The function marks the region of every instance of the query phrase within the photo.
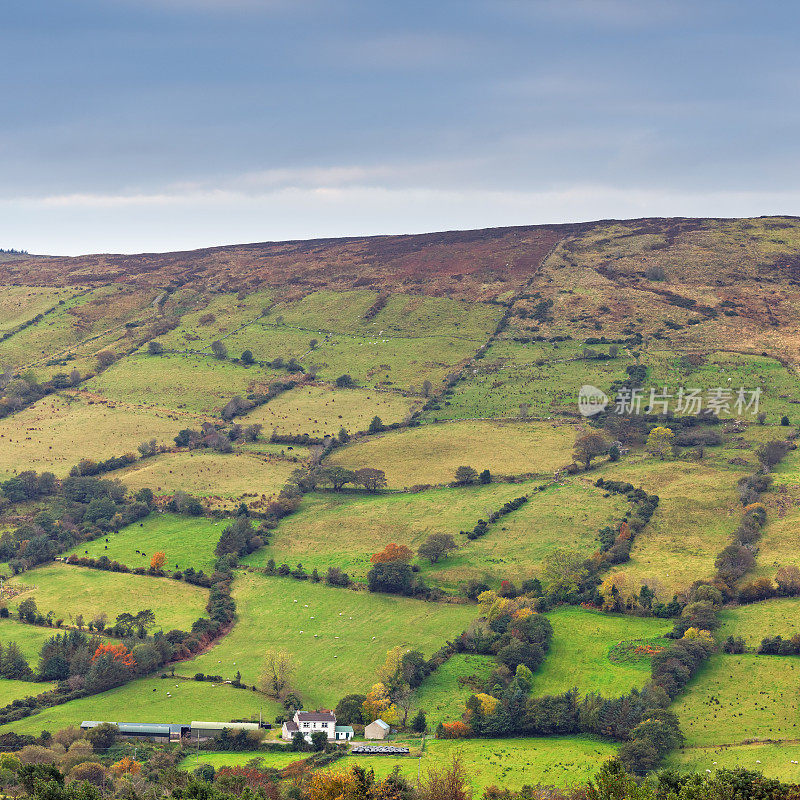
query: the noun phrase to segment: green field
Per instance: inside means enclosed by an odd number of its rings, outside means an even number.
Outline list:
[[[786,639],[800,633],[800,598],[782,598],[731,608],[723,609],[720,613],[721,626],[718,632],[718,637],[736,636],[743,638],[748,646],[755,647],[767,636],[773,637],[779,635]]]
[[[269,383],[286,375],[256,367],[247,368],[209,356],[187,355],[173,355],[151,356],[144,353],[136,353],[118,362],[85,385],[87,391],[112,400],[156,409],[185,410],[195,413],[216,415],[235,395],[244,396],[254,390],[264,390]]]
[[[151,489],[157,496],[171,495],[180,490],[206,498],[210,506],[231,508],[243,500],[258,509],[273,495],[280,491],[292,471],[297,465],[287,460],[245,452],[222,454],[210,449],[197,450],[167,453],[143,460],[116,472],[115,476],[133,491],[146,487]]]
[[[656,640],[672,628],[670,621],[608,614],[585,609],[565,606],[547,614],[553,626],[553,641],[543,665],[535,674],[532,689],[534,695],[560,694],[576,687],[581,695],[594,692],[610,697],[626,694],[633,688],[641,688],[650,678],[650,660],[646,657],[619,661],[609,658],[611,649],[620,642]]]
[[[33,569],[9,580],[6,585],[21,590],[8,604],[13,613],[23,599],[34,598],[41,614],[54,611],[54,619],[62,619],[69,624],[74,623],[78,615],[82,615],[86,624],[104,612],[112,625],[115,617],[123,612],[134,613],[149,608],[155,612],[156,628],[162,628],[166,631],[174,628],[189,629],[194,621],[203,615],[208,593],[205,589],[169,579],[103,571],[56,563]]]
[[[737,656],[718,654],[711,657],[707,665],[691,683],[686,693],[672,707],[678,715],[688,746],[699,746],[741,744],[751,740],[800,740],[800,658],[747,655]]]
[[[785,512],[776,512],[774,505],[770,504],[768,508],[768,523],[763,530],[762,536],[758,543],[758,548],[756,568],[748,577],[767,576],[774,578],[778,568],[782,566],[791,566],[800,564],[800,509],[793,508]]]
[[[455,654],[429,676],[416,691],[415,708],[425,711],[429,730],[434,730],[440,722],[448,722],[460,719],[465,710],[465,705],[468,698],[479,690],[475,685],[476,682],[486,678],[496,666],[495,660],[490,656],[470,654]],[[464,684],[458,683],[460,679],[473,679]]]
[[[384,470],[390,487],[399,488],[425,484],[443,484],[453,481],[455,470],[462,465],[469,465],[480,471],[488,468],[493,474],[514,475],[533,473],[551,476],[559,468],[571,462],[576,433],[572,425],[561,423],[500,423],[485,421],[471,421],[442,424],[435,424],[377,435],[337,450],[327,461],[352,469],[368,466]]]
[[[16,643],[22,653],[34,669],[36,668],[41,648],[44,643],[58,632],[52,628],[35,626],[23,623],[14,618],[10,617],[4,619],[0,618],[0,641],[4,646],[12,642]]]
[[[21,733],[37,733],[43,730],[54,732],[72,725],[79,725],[84,720],[100,720],[114,722],[143,722],[166,721],[183,724],[196,720],[232,721],[238,719],[258,719],[261,712],[264,720],[272,720],[279,710],[277,704],[260,694],[221,684],[215,686],[210,683],[168,678],[151,677],[140,679],[100,694],[72,701],[11,724],[0,727],[0,732],[11,730]]]
[[[162,551],[166,556],[166,569],[181,570],[191,567],[212,574],[215,561],[214,549],[226,524],[227,520],[214,520],[203,517],[192,517],[169,513],[151,513],[148,517],[105,537],[77,546],[66,554],[87,555],[94,558],[104,556],[131,567],[149,566],[150,559],[155,552]]]
[[[57,684],[46,682],[38,682],[0,679],[0,707],[4,707],[15,700],[37,695],[51,690],[55,688]]]
[[[257,423],[264,425],[264,435],[268,436],[273,431],[284,434],[307,434],[316,438],[328,435],[338,435],[342,427],[350,433],[366,431],[375,415],[386,425],[403,421],[415,410],[422,406],[423,400],[404,397],[395,393],[358,389],[336,389],[323,385],[300,386],[282,394],[246,415],[240,422],[248,424]]]
[[[155,438],[161,442],[170,441],[184,427],[199,427],[199,420],[179,413],[137,408],[113,403],[95,402],[83,396],[66,393],[47,397],[15,414],[0,421],[0,474],[18,472],[28,469],[53,472],[60,477],[66,476],[70,468],[85,458],[100,460],[130,452],[135,453],[138,443]]]
[[[236,578],[233,592],[239,619],[233,630],[208,652],[178,667],[179,674],[190,675],[201,672],[232,678],[238,669],[246,682],[254,682],[259,677],[266,649],[281,649],[291,653],[295,666],[293,685],[300,693],[307,708],[332,707],[346,693],[367,690],[375,680],[376,669],[384,662],[388,649],[398,645],[421,650],[428,656],[462,632],[476,615],[475,605],[432,605],[421,601],[334,588],[287,578],[266,578],[256,574],[244,574]]]
[[[401,774],[414,783],[420,766],[423,773],[426,769],[443,765],[456,753],[461,755],[467,768],[468,779],[477,794],[492,785],[518,790],[523,786],[540,784],[567,787],[584,783],[598,770],[602,763],[615,756],[618,747],[611,742],[589,737],[565,737],[555,736],[544,738],[512,738],[484,740],[428,740],[422,759],[403,757],[350,756],[336,763],[335,768],[346,768],[353,763],[374,769],[377,777],[384,777],[390,773],[395,764],[399,765]]]
[[[729,466],[723,469],[693,462],[673,460],[663,462],[651,457],[633,457],[622,462],[602,467],[601,474],[606,479],[627,481],[660,497],[660,505],[644,530],[635,540],[630,561],[613,569],[627,577],[629,586],[635,586],[641,581],[647,582],[661,598],[671,599],[673,594],[689,586],[695,579],[713,577],[715,556],[724,548],[739,522],[742,508],[736,490],[736,481],[747,469]]]
[[[502,339],[491,346],[482,360],[476,362],[474,369],[454,388],[454,393],[428,415],[433,419],[463,419],[492,417],[515,418],[520,414],[520,405],[527,404],[531,416],[547,417],[561,411],[577,412],[578,391],[582,385],[589,384],[607,391],[612,382],[626,378],[625,367],[635,362],[622,349],[618,358],[604,361],[586,360],[579,357],[580,352],[575,343],[560,343],[543,348],[540,343],[522,344]],[[608,351],[608,347],[597,346],[595,349]]]
[[[0,286],[0,334],[10,331],[53,308],[61,299],[65,300],[71,297],[76,291],[66,288],[15,286]]]
[[[785,744],[781,743],[757,743],[737,746],[701,747],[679,749],[668,756],[665,766],[685,772],[703,772],[709,770],[741,768],[761,772],[768,777],[791,783],[800,783],[800,766],[796,763],[800,758],[800,743]]]
[[[463,551],[436,565],[435,577],[450,583],[475,572],[470,568],[469,554],[474,544],[457,534],[461,529],[471,530],[480,519],[509,500],[531,491],[533,484],[498,484],[483,486],[429,490],[418,493],[359,495],[329,492],[306,495],[298,512],[281,521],[268,546],[247,557],[244,561],[255,566],[264,566],[271,557],[278,563],[288,562],[292,567],[299,561],[309,570],[316,568],[323,573],[330,566],[339,566],[354,578],[363,579],[370,568],[369,557],[391,543],[404,544],[415,550],[432,532],[450,532],[464,546]],[[450,576],[447,571],[455,568],[461,562],[461,575]],[[429,563],[423,572],[426,576],[432,569]],[[493,528],[488,538],[499,535]]]

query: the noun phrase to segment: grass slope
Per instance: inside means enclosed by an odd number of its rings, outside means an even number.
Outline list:
[[[102,538],[75,547],[67,554],[86,555],[97,558],[104,555],[130,567],[149,566],[150,558],[157,551],[165,551],[168,569],[185,569],[189,567],[212,574],[215,561],[214,549],[226,524],[227,520],[214,520],[203,517],[192,517],[169,513],[153,513],[142,521],[135,523],[109,535],[108,539]]]
[[[9,580],[6,585],[23,590],[9,602],[9,608],[15,610],[23,599],[34,598],[41,614],[53,611],[55,620],[60,618],[72,623],[80,614],[87,623],[101,613],[105,613],[111,623],[119,613],[126,611],[132,613],[149,608],[155,612],[156,629],[160,627],[167,631],[174,628],[188,630],[193,622],[203,615],[208,593],[205,589],[169,579],[109,572],[55,563],[31,570]]]
[[[757,647],[764,637],[781,635],[785,639],[800,633],[800,598],[781,598],[722,610],[719,615],[722,623],[717,637],[741,636],[749,647]]]
[[[553,626],[553,638],[550,650],[540,670],[535,674],[532,689],[534,695],[558,694],[576,687],[581,694],[595,692],[611,697],[627,694],[632,688],[640,688],[650,679],[650,663],[648,658],[615,662],[608,658],[612,647],[622,641],[658,639],[671,628],[669,621],[608,614],[574,607],[563,607],[547,614]]]
[[[438,484],[451,482],[458,466],[469,465],[480,471],[487,469],[496,474],[551,473],[570,462],[576,430],[567,424],[541,423],[500,423],[485,421],[470,421],[453,423],[429,425],[373,436],[336,451],[328,462],[354,469],[365,465],[385,470],[390,487],[400,488],[421,484]]]
[[[306,707],[333,707],[342,696],[350,692],[367,690],[374,681],[377,668],[384,662],[387,651],[397,645],[419,649],[429,656],[448,640],[458,635],[477,614],[472,605],[442,605],[434,607],[422,601],[356,592],[285,578],[267,578],[254,574],[243,574],[235,579],[233,596],[237,604],[238,621],[232,632],[207,653],[179,666],[180,673],[190,675],[199,671],[231,678],[240,670],[244,681],[252,683],[258,679],[266,649],[282,649],[291,653],[295,666],[294,687],[301,693]]]

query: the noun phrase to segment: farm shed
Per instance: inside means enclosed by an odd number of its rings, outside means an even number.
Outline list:
[[[260,723],[227,722],[192,721],[190,728],[191,737],[194,741],[215,738],[225,729],[231,732],[249,731],[260,731]]]
[[[385,739],[388,735],[390,731],[390,726],[380,718],[365,727],[364,733],[365,739]]]
[[[353,738],[354,734],[354,729],[350,726],[341,726],[337,725],[335,728],[335,740],[340,741],[347,741]]]
[[[174,741],[180,741],[182,735],[188,732],[189,726],[180,724],[158,723],[108,723],[116,726],[119,730],[117,737],[123,739],[142,739],[159,743]],[[80,726],[82,730],[88,730],[105,723],[98,721],[83,721]]]

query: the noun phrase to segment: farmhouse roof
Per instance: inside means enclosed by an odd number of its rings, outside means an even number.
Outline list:
[[[383,729],[388,731],[391,727],[385,722],[381,719],[375,719],[374,723]]]
[[[296,717],[299,722],[335,722],[336,718],[333,712],[325,710],[319,711],[300,711],[296,712]]]
[[[352,726],[346,726],[336,725],[335,728],[335,732],[340,733],[354,733],[354,730]]]
[[[297,724],[293,720],[289,720],[284,723],[287,731],[292,732],[297,732],[299,729]]]
[[[180,733],[185,726],[180,724],[160,723],[109,723],[117,726],[120,734],[163,735],[168,735],[175,732]],[[97,721],[84,721],[80,724],[82,729],[87,729],[96,727],[104,723]]]

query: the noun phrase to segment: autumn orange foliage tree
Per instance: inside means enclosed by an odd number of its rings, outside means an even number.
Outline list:
[[[437,733],[437,738],[450,739],[468,738],[472,734],[472,730],[471,726],[459,720],[453,722],[443,723],[439,736]]]
[[[103,655],[111,655],[112,660],[120,663],[127,667],[133,667],[136,663],[134,656],[123,644],[100,644],[97,648],[92,659],[93,662]]]
[[[370,559],[372,564],[380,563],[401,562],[406,563],[410,562],[413,557],[413,551],[408,547],[404,545],[398,545],[394,543],[390,543],[381,552],[373,554]]]
[[[152,571],[157,572],[162,571],[165,565],[166,560],[166,556],[164,552],[159,551],[154,554],[151,559],[150,567]]]
[[[128,774],[133,775],[138,775],[141,771],[142,768],[140,763],[127,756],[113,764],[110,768],[111,771],[118,775]]]

